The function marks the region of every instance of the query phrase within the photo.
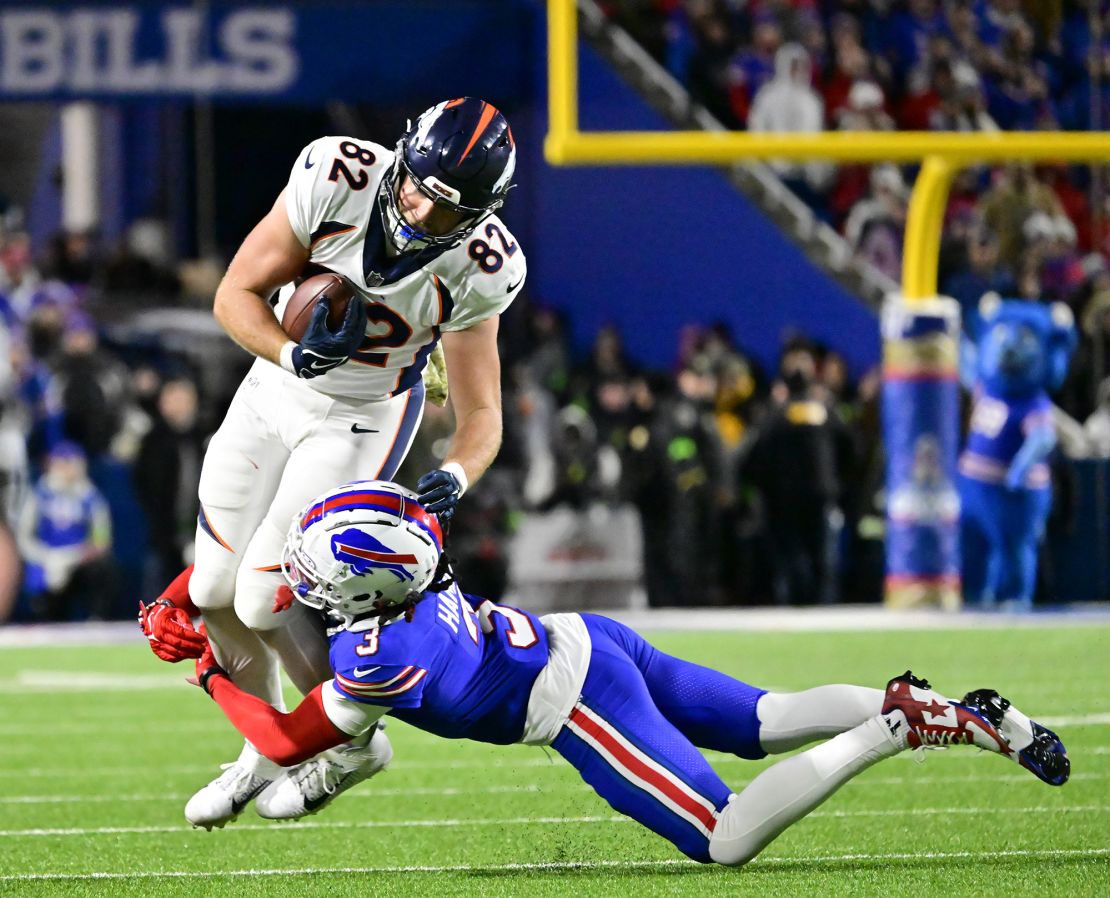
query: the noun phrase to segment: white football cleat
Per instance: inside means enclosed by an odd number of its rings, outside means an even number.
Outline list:
[[[255,769],[242,763],[241,759],[237,762],[221,765],[223,773],[191,797],[186,805],[184,813],[188,821],[195,827],[202,827],[210,832],[213,827],[222,828],[228,823],[235,820],[250,801],[270,784],[281,769],[273,765],[273,773]]]
[[[263,819],[294,820],[319,812],[339,795],[384,769],[392,759],[392,747],[382,728],[375,726],[365,735],[336,748],[321,753],[315,757],[285,772],[262,792],[256,800],[256,811]]]

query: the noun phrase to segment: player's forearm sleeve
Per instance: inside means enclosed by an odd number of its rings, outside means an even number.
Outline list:
[[[282,767],[296,765],[323,751],[347,741],[350,737],[335,726],[324,711],[321,695],[321,686],[317,686],[292,712],[282,713],[260,699],[242,691],[223,675],[211,678],[210,694],[237,730],[265,756]]]
[[[200,612],[191,600],[189,592],[189,584],[194,565],[190,565],[179,574],[163,591],[159,597],[167,599],[176,607],[184,610],[192,617],[200,616]]]

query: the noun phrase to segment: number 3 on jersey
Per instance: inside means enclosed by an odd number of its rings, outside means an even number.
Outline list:
[[[355,647],[355,653],[360,657],[364,657],[372,655],[378,651],[379,643],[379,627],[375,627],[363,636],[363,643]]]
[[[538,637],[528,616],[513,608],[499,605],[487,600],[480,605],[478,611],[483,633],[492,634],[495,630],[495,625],[491,619],[493,614],[500,614],[509,622],[510,626],[505,632],[506,638],[511,647],[523,649],[530,648],[538,642]]]

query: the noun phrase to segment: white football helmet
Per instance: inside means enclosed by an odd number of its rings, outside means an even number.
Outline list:
[[[312,608],[333,610],[348,626],[355,618],[381,614],[419,598],[435,576],[442,550],[443,536],[438,520],[420,505],[414,493],[389,481],[363,481],[345,484],[314,499],[293,521],[283,549],[282,572],[295,597]]]

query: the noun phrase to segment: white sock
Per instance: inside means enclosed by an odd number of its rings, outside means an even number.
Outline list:
[[[235,763],[258,777],[273,779],[283,768],[261,754],[250,742],[246,741],[242,750]]]
[[[228,673],[234,683],[245,692],[260,698],[279,710],[285,711],[280,674],[276,658],[254,631],[241,622],[232,607],[220,609],[206,609],[202,613],[207,633],[217,660]],[[236,763],[258,776],[271,779],[281,768],[265,757],[249,742],[244,742],[244,746]]]
[[[740,793],[732,796],[729,803],[720,814],[709,844],[710,857],[718,863],[733,866],[748,862],[785,829],[809,813],[850,779],[880,760],[897,754],[904,747],[904,739],[898,739],[889,731],[885,718],[877,714],[865,722],[797,756],[781,761],[763,772]]]
[[[881,712],[885,694],[883,690],[849,685],[828,685],[794,693],[767,693],[758,700],[756,711],[760,724],[759,738],[762,747],[769,755],[787,752],[814,741],[822,740],[854,728]]]

